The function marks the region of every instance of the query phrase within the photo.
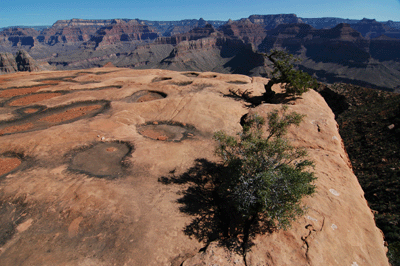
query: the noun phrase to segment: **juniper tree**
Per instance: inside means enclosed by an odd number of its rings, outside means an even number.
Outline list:
[[[268,96],[272,92],[271,87],[275,84],[281,83],[284,89],[286,94],[296,96],[308,91],[309,88],[315,88],[317,84],[316,80],[307,73],[300,70],[295,69],[293,63],[300,60],[294,58],[294,56],[290,54],[285,51],[279,50],[271,50],[270,53],[263,53],[263,55],[269,59],[272,63],[273,70],[272,77],[269,82],[265,86],[266,91],[265,95]]]
[[[293,112],[288,114],[283,107],[283,114],[279,116],[279,111],[275,110],[270,113],[267,118],[268,134],[264,136],[263,127],[266,121],[261,117],[255,114],[248,120],[238,138],[228,135],[220,130],[214,136],[218,143],[216,154],[222,159],[223,163],[228,170],[220,181],[219,194],[226,200],[226,204],[231,205],[239,217],[244,220],[243,234],[248,236],[248,230],[261,214],[277,227],[286,229],[297,216],[302,214],[304,209],[300,202],[303,197],[313,194],[315,189],[313,182],[315,178],[312,172],[308,171],[309,167],[313,165],[312,161],[306,159],[306,150],[299,148],[294,148],[284,137],[290,125],[299,125],[303,116]]]

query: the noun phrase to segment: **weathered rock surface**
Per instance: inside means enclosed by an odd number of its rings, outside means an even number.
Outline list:
[[[104,46],[110,45],[122,42],[127,42],[147,40],[152,40],[157,39],[158,35],[155,30],[150,27],[146,25],[141,24],[135,20],[131,20],[127,22],[120,20],[115,20],[110,24],[101,28],[90,38],[89,44],[94,42],[95,47]]]
[[[242,101],[229,97],[229,89],[247,90],[257,97],[263,92],[266,80],[240,75],[229,75],[207,72],[177,72],[162,70],[131,70],[111,67],[87,70],[8,74],[0,76],[0,171],[0,265],[246,265],[264,265],[388,265],[381,232],[376,228],[372,214],[364,198],[362,190],[353,172],[339,135],[333,113],[319,94],[313,91],[304,94],[302,98],[289,102],[289,110],[307,115],[299,128],[292,128],[288,136],[294,145],[306,148],[315,165],[317,194],[304,200],[309,212],[297,220],[291,229],[258,235],[254,240],[255,244],[245,257],[219,246],[214,240],[208,245],[186,235],[183,230],[195,217],[180,211],[182,204],[177,202],[190,184],[164,184],[158,180],[163,177],[181,175],[194,165],[196,159],[202,158],[211,162],[215,162],[213,132],[223,130],[232,135],[242,130],[240,123],[241,117],[251,111],[266,116],[269,111],[279,108],[281,104],[263,104],[251,109]],[[18,100],[19,106],[9,104]]]
[[[21,47],[22,46],[30,47],[34,46],[36,42],[36,38],[39,34],[39,32],[34,29],[26,28],[27,29],[15,28],[8,28],[0,32],[0,44],[3,46]]]
[[[39,66],[33,58],[24,50],[20,50],[16,55],[15,59],[18,67],[18,71],[30,71],[28,72],[38,71],[40,70]]]
[[[10,53],[0,53],[0,74],[7,73],[11,73],[21,71],[29,71],[29,72],[45,70],[54,70],[54,67],[52,67],[46,62],[38,62],[31,57],[25,50],[19,50],[15,56]]]
[[[185,33],[179,34],[169,37],[159,37],[156,41],[157,44],[171,44],[175,45],[181,43],[179,42],[197,40],[210,37],[212,36],[215,37],[222,37],[223,35],[222,33],[217,31],[211,24],[207,24],[205,25],[200,27],[196,27],[189,31]]]
[[[224,25],[219,28],[226,36],[232,37],[236,37],[241,39],[247,43],[251,43],[256,47],[258,47],[266,36],[266,31],[263,25],[253,23],[248,19],[243,19],[239,21],[229,21]]]
[[[175,46],[171,53],[158,64],[159,69],[160,68],[178,71],[184,70],[191,71],[213,71],[223,73],[238,73],[250,75],[256,75],[260,73],[265,73],[264,62],[264,57],[260,54],[254,51],[252,44],[246,44],[243,40],[226,37],[210,37],[189,41],[184,41]]]
[[[18,68],[16,63],[15,58],[11,53],[0,53],[0,73],[12,73],[18,71]]]

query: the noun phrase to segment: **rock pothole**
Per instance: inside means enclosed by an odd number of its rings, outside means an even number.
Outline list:
[[[42,89],[47,88],[52,86],[50,85],[38,85],[34,86],[25,87],[15,88],[11,88],[5,89],[0,91],[0,97],[3,98],[8,98],[12,97],[25,95],[34,93]]]
[[[37,114],[47,109],[47,107],[42,105],[33,105],[35,106],[30,106],[17,109],[15,112],[16,113],[21,116],[24,116]]]
[[[12,107],[16,107],[25,106],[38,102],[56,97],[63,95],[66,92],[45,92],[41,93],[37,93],[26,95],[13,97],[10,101],[6,102],[7,105]]]
[[[46,109],[43,109],[46,107],[40,106],[27,107],[17,112],[23,117],[15,120],[0,122],[0,136],[5,135],[30,131],[45,129],[52,126],[74,122],[81,119],[92,117],[106,110],[110,105],[108,101],[95,101],[91,102],[82,102],[74,103],[69,105]]]
[[[182,81],[178,82],[173,82],[172,84],[179,86],[185,86],[190,85],[194,82],[192,81]]]
[[[236,80],[234,81],[227,81],[227,83],[232,84],[236,84],[241,85],[248,84],[248,82],[244,81]]]
[[[22,161],[18,156],[6,156],[0,155],[0,177],[9,173],[13,171],[21,165]]]
[[[73,152],[72,158],[69,166],[69,170],[100,178],[105,178],[114,179],[123,176],[128,165],[125,160],[133,151],[133,146],[124,142],[101,142],[90,146],[81,148]]]
[[[143,91],[138,91],[136,92],[130,96],[124,99],[125,102],[132,103],[136,103],[152,101],[166,98],[168,96],[165,93],[157,91],[153,91],[141,90]]]
[[[196,72],[185,72],[187,73],[183,73],[181,74],[187,77],[198,77],[200,74]]]
[[[173,78],[171,77],[157,77],[153,79],[152,82],[158,82],[167,80],[171,80]]]
[[[195,136],[195,127],[191,126],[181,123],[175,122],[169,122],[161,121],[163,122],[153,121],[155,122],[150,122],[143,125],[138,126],[138,130],[139,134],[151,139],[162,141],[169,141],[178,142],[183,140],[187,138],[191,138]]]

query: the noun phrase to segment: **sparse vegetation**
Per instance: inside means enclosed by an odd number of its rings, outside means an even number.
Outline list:
[[[252,223],[257,219],[258,215],[263,214],[273,226],[286,229],[297,216],[303,213],[303,208],[299,202],[303,197],[313,194],[315,187],[312,183],[315,179],[313,173],[306,170],[306,168],[313,165],[312,161],[306,160],[306,150],[292,147],[284,137],[289,125],[299,125],[303,116],[293,112],[287,115],[285,107],[281,116],[276,109],[268,115],[268,135],[264,137],[263,126],[265,122],[263,118],[257,115],[253,115],[244,126],[243,132],[239,134],[239,140],[220,131],[215,134],[215,138],[218,142],[216,153],[223,161],[228,173],[221,178],[218,192],[236,212],[236,219],[244,219],[244,236],[248,235],[248,231]]]
[[[266,96],[270,95],[272,86],[275,84],[281,83],[287,95],[299,96],[306,92],[311,88],[315,88],[318,82],[307,73],[300,70],[295,70],[293,63],[299,60],[294,58],[294,56],[282,50],[271,50],[270,53],[263,53],[263,55],[269,59],[272,63],[273,70],[272,77],[268,83],[265,87],[266,91]]]

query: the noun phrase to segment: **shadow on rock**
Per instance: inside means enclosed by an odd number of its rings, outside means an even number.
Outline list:
[[[222,180],[230,176],[227,168],[220,164],[209,161],[205,159],[197,159],[194,166],[179,176],[175,176],[175,170],[171,171],[169,177],[161,177],[158,181],[166,185],[177,184],[185,187],[178,193],[182,196],[176,201],[181,204],[180,211],[189,215],[194,216],[193,220],[184,228],[184,232],[187,236],[196,238],[197,240],[206,244],[205,249],[211,241],[215,241],[231,250],[241,254],[247,253],[253,244],[252,240],[259,234],[272,233],[276,228],[268,221],[267,217],[259,216],[250,221],[244,219],[235,209],[228,193],[223,191]]]

